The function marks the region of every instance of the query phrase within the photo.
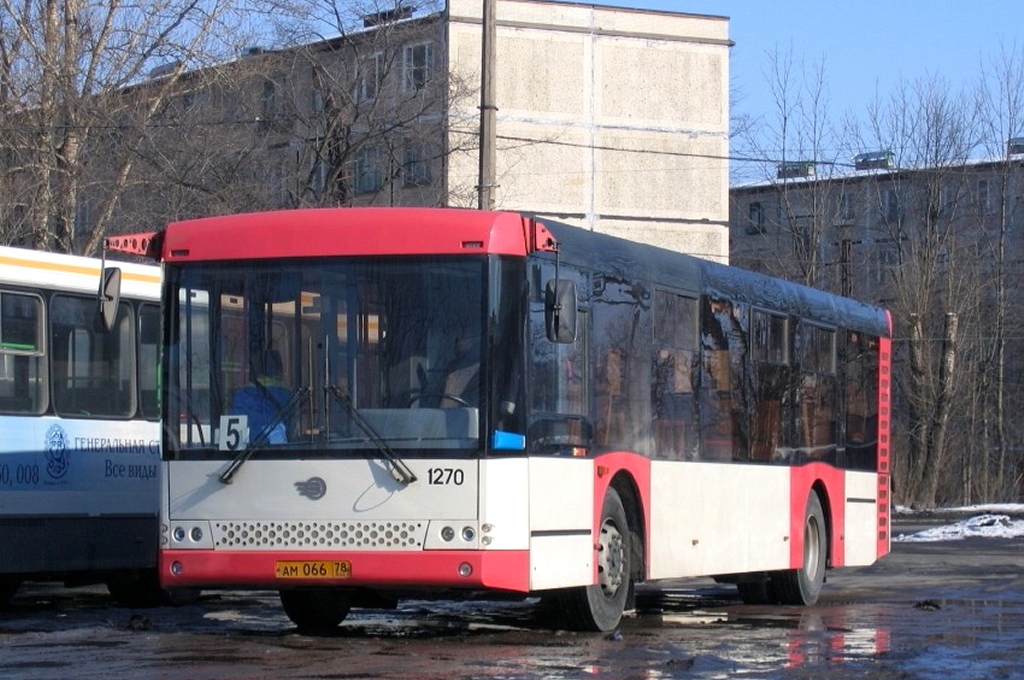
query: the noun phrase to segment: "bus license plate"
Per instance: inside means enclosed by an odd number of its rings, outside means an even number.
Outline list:
[[[294,578],[299,579],[343,579],[351,577],[351,562],[347,560],[337,561],[313,560],[305,560],[301,561],[275,561],[275,577],[282,579]]]

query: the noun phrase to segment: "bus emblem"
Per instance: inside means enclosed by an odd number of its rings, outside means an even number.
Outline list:
[[[58,424],[52,424],[46,434],[46,449],[47,471],[51,478],[60,479],[66,474],[70,466],[70,461],[68,453],[68,436],[62,427]]]
[[[319,477],[312,477],[305,481],[296,482],[295,486],[298,491],[299,495],[315,501],[320,499],[325,496],[327,489],[326,481]]]

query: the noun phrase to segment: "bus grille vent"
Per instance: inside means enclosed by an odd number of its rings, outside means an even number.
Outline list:
[[[316,549],[422,549],[426,528],[426,522],[322,522],[300,521],[289,522],[245,521],[216,522],[214,526],[214,539],[217,547],[264,549],[271,548]]]

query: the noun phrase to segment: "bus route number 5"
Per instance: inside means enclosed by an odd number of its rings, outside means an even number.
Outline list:
[[[245,447],[248,443],[248,435],[249,429],[246,415],[222,415],[220,422],[219,450],[226,451],[237,451]]]

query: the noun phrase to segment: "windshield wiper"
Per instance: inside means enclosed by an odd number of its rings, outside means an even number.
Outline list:
[[[343,408],[350,418],[376,447],[389,464],[389,470],[394,479],[403,485],[408,485],[418,480],[416,476],[412,471],[398,456],[395,452],[358,411],[347,392],[336,385],[328,384],[323,387]]]
[[[271,432],[294,413],[302,399],[311,392],[309,386],[304,386],[293,392],[287,403],[280,407],[274,417],[270,419],[253,440],[248,443],[246,447],[235,456],[224,472],[220,474],[218,478],[221,483],[227,484],[231,483],[233,477],[244,463],[258,450],[267,444]],[[259,384],[260,388],[266,390],[263,386]]]

